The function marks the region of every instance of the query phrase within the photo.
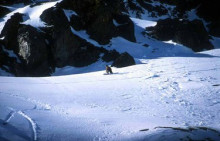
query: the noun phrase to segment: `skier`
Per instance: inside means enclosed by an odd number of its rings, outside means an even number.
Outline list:
[[[111,67],[110,68],[107,64],[106,67],[106,73],[108,74],[110,74],[108,73],[113,74]]]

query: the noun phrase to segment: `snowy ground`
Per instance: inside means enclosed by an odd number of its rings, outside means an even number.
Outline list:
[[[156,24],[156,19],[149,18],[145,13],[142,20],[131,16],[135,26],[135,35],[138,43],[130,42],[120,37],[113,38],[109,45],[103,46],[107,49],[115,49],[121,53],[126,51],[134,57],[137,65],[119,69],[113,68],[114,75],[103,75],[104,71],[105,62],[99,61],[87,67],[81,68],[68,67],[62,68],[57,68],[52,77],[30,78],[0,77],[0,140],[24,141],[37,140],[57,141],[88,140],[98,141],[101,140],[143,140],[152,141],[165,140],[169,141],[174,140],[220,140],[220,51],[219,47],[220,39],[215,37],[211,40],[216,49],[211,51],[205,51],[201,53],[194,53],[189,49],[183,46],[170,41],[164,42],[158,41],[142,34],[147,26],[152,26]],[[16,12],[27,14],[27,20],[23,23],[38,27],[45,26],[39,17],[44,10],[53,6],[60,1],[55,1],[33,7],[28,6],[16,9],[1,20],[0,25],[0,32],[6,21]],[[73,33],[95,45],[100,46],[96,41],[90,39],[86,31],[76,31],[72,29]],[[71,11],[64,10],[67,17],[75,13]],[[11,75],[1,70],[0,70],[0,75]]]
[[[172,57],[160,58],[149,60],[143,59],[141,64],[120,69],[112,68],[115,74],[111,75],[103,75],[104,71],[55,77],[31,78],[0,77],[0,140],[66,140],[166,140],[174,140],[183,139],[188,140],[192,139],[197,140],[205,139],[220,140],[220,96],[220,48],[190,57]]]

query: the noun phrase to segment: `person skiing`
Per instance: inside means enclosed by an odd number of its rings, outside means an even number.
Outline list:
[[[110,68],[107,64],[106,67],[106,73],[108,74],[110,74],[108,73],[113,74],[111,67]]]

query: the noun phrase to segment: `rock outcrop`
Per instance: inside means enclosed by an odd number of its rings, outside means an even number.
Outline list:
[[[71,19],[71,22],[70,22],[74,29],[78,30],[82,30],[82,29],[86,30],[90,37],[91,38],[95,40],[100,44],[105,45],[103,44],[108,44],[113,37],[121,36],[130,41],[135,42],[136,40],[134,34],[134,27],[133,23],[128,16],[123,14],[121,10],[122,1],[118,0],[110,0],[112,1],[106,0],[65,0],[58,4],[58,8],[59,7],[72,10],[76,12],[78,16],[74,15]],[[115,21],[120,24],[115,25],[114,22]]]
[[[0,5],[0,18],[4,17],[6,14],[10,12],[11,11],[7,8]]]
[[[110,50],[112,51],[107,51],[102,58],[103,61],[108,62],[116,60],[120,55],[116,50]]]
[[[134,59],[131,55],[126,52],[124,53],[123,53],[113,62],[112,66],[119,68],[123,67],[132,66],[130,65],[135,65],[135,63]]]
[[[23,15],[19,13],[15,13],[6,23],[1,33],[0,37],[4,37],[4,40],[3,41],[6,48],[15,51],[13,52],[17,52],[18,50],[18,44],[17,40],[18,30],[19,27],[21,22],[23,22]]]
[[[136,14],[139,18],[147,12],[149,16],[158,18],[159,16],[168,17],[172,17],[169,19],[159,20],[156,26],[148,28],[148,34],[155,38],[163,41],[170,40],[185,45],[195,51],[200,51],[214,48],[209,41],[211,37],[210,35],[220,37],[220,20],[218,4],[215,0],[208,1],[204,0],[158,0],[155,5],[156,0],[130,0],[126,1],[118,0],[63,0],[52,7],[46,10],[41,14],[40,19],[47,25],[44,27],[33,27],[29,25],[24,25],[25,18],[23,14],[16,13],[10,17],[5,24],[0,35],[0,66],[1,68],[18,76],[48,76],[58,67],[72,66],[77,67],[84,67],[101,60],[108,62],[113,62],[112,66],[120,67],[124,67],[135,64],[134,58],[127,53],[120,54],[115,50],[105,48],[111,45],[112,38],[118,37],[122,37],[132,42],[136,42],[134,31],[134,25],[129,16],[130,13]],[[24,5],[28,4],[32,7],[41,5],[43,1],[19,0],[7,1],[9,0],[1,0],[0,5],[5,5],[0,7],[0,17],[5,16],[10,10],[6,7],[13,4],[24,3]],[[196,8],[199,17],[205,20],[208,24],[205,28],[201,20],[189,21],[187,13],[191,10]],[[97,48],[92,39],[98,43]],[[80,35],[81,30],[87,32]],[[142,45],[148,47],[148,44]],[[88,41],[88,35],[90,39]]]
[[[41,33],[42,32],[37,31],[37,29],[31,26],[27,25],[23,25],[19,28],[18,33],[18,38],[17,36],[18,45],[18,55],[20,59],[21,57],[23,69],[23,75],[32,76],[48,76],[51,72],[51,68],[49,56],[49,49],[45,40],[45,34]]]
[[[101,54],[103,50],[99,48],[94,46],[83,39],[72,33],[68,20],[65,15],[62,9],[53,7],[53,8],[48,9],[42,13],[41,18],[44,22],[48,24],[49,27],[43,30],[47,32],[50,43],[52,54],[54,59],[54,63],[56,67],[63,67],[67,65],[69,65],[77,67],[81,67],[89,65],[93,63],[99,59],[100,52]]]
[[[1,0],[0,3],[0,5],[10,5],[22,3],[24,4],[28,4],[34,1],[32,0]]]
[[[213,45],[210,43],[209,39],[210,39],[209,35],[204,26],[202,22],[198,20],[191,21],[175,19],[167,19],[163,20],[159,20],[156,26],[147,28],[148,31],[151,36],[157,39],[164,41],[173,40],[173,41],[184,45],[191,48],[193,50],[197,52],[206,49],[213,49]]]

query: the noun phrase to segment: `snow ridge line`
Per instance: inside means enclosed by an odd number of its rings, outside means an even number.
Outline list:
[[[32,118],[27,115],[23,112],[21,111],[16,112],[19,114],[20,114],[20,115],[28,120],[32,128],[33,134],[33,140],[36,141],[37,141],[37,125],[32,119]]]

